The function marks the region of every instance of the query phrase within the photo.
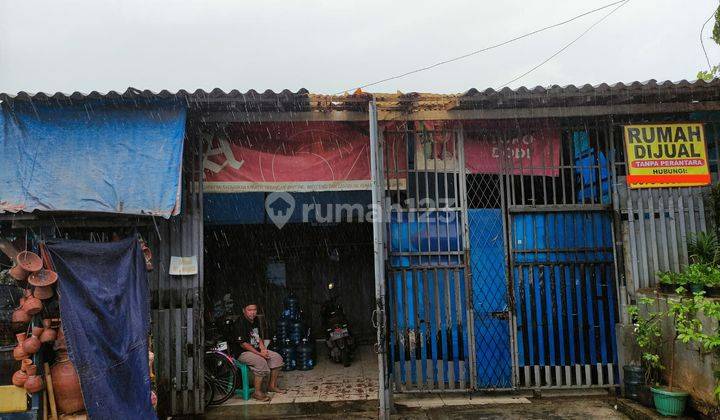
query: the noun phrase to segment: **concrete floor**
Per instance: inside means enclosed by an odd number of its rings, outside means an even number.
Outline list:
[[[288,391],[286,395],[269,393],[272,398],[270,402],[262,402],[254,400],[245,401],[240,397],[234,397],[222,405],[266,405],[296,403],[304,403],[342,401],[360,401],[378,398],[378,378],[377,357],[370,346],[360,346],[356,351],[355,358],[351,366],[347,367],[334,363],[328,359],[325,344],[318,341],[318,362],[314,369],[307,371],[297,371],[282,372],[280,376],[280,386]]]
[[[395,403],[396,412],[390,416],[395,420],[433,420],[448,419],[459,420],[482,419],[558,419],[577,420],[600,419],[629,419],[625,415],[616,410],[614,398],[592,396],[584,397],[527,399],[527,401],[513,402],[512,396],[486,396],[473,398],[473,405],[459,404],[444,404],[440,396],[422,396],[427,401],[424,407]],[[259,419],[377,419],[377,400],[356,401],[329,401],[299,404],[241,405],[224,405],[210,409],[202,418],[209,420],[226,420],[230,418]]]
[[[327,359],[323,343],[318,343],[319,361],[314,370],[282,372],[279,384],[289,392],[285,395],[275,394],[270,402],[246,401],[236,396],[223,405],[209,408],[203,418],[226,420],[230,418],[273,419],[309,419],[313,418],[328,419],[377,419],[377,358],[371,346],[360,346],[352,365],[346,368]],[[564,398],[532,398],[530,394],[395,394],[393,400],[396,410],[392,419],[533,419],[628,419],[614,408],[614,399],[608,398],[605,392],[569,391],[553,394]]]

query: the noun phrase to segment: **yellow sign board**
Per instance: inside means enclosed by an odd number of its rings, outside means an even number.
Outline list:
[[[702,123],[677,123],[673,124],[650,124],[628,125],[623,127],[624,140],[626,148],[627,180],[629,187],[633,189],[646,188],[683,187],[708,185],[711,181],[708,164],[706,144],[704,134],[704,127]]]

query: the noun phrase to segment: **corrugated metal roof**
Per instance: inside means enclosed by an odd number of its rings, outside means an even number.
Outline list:
[[[105,93],[94,91],[87,93],[80,92],[32,93],[21,91],[16,94],[0,93],[0,99],[44,101],[61,103],[95,99],[124,100],[163,98],[184,100],[193,106],[206,109],[221,108],[242,111],[329,111],[333,110],[352,111],[365,111],[369,100],[375,95],[380,108],[404,111],[427,110],[527,108],[560,106],[564,107],[637,103],[703,101],[720,100],[720,80],[716,79],[710,82],[681,80],[676,82],[666,81],[660,82],[653,79],[643,82],[606,84],[560,85],[528,87],[478,90],[474,88],[462,94],[434,94],[413,92],[403,93],[357,93],[350,95],[334,95],[312,94],[304,88],[294,92],[286,89],[280,92],[269,90],[262,92],[251,90],[243,93],[237,90],[225,91],[218,88],[208,91],[198,89],[194,91],[180,90],[173,92],[167,90],[155,91],[129,88],[124,92],[110,91]]]
[[[15,94],[5,93],[0,93],[0,97],[5,99],[28,100],[64,100],[68,99],[75,100],[88,98],[92,99],[107,98],[113,99],[158,98],[166,98],[179,97],[197,100],[229,99],[253,101],[262,100],[291,100],[308,97],[309,93],[306,89],[300,89],[296,93],[286,89],[277,93],[271,90],[266,90],[261,93],[254,90],[250,90],[244,93],[234,89],[226,92],[218,87],[209,92],[202,89],[198,89],[194,91],[188,91],[183,89],[173,92],[166,90],[157,91],[136,89],[130,86],[126,91],[120,92],[113,90],[106,92],[93,91],[88,93],[75,91],[71,93],[62,92],[48,93],[43,92],[31,93],[21,91]]]
[[[550,106],[579,106],[621,104],[628,103],[671,102],[715,100],[719,99],[720,87],[720,79],[715,79],[709,82],[701,80],[690,81],[684,80],[674,82],[667,80],[662,82],[652,79],[642,82],[636,81],[628,84],[620,82],[613,84],[602,83],[595,85],[586,84],[578,86],[572,84],[563,86],[555,85],[546,87],[538,86],[533,88],[521,87],[515,89],[505,88],[498,90],[490,88],[480,91],[476,89],[471,89],[459,97],[458,108],[496,108]]]

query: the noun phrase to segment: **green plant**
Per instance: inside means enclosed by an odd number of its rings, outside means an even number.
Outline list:
[[[687,284],[695,284],[709,286],[714,286],[720,284],[720,270],[715,265],[696,263],[690,265],[684,270],[683,275],[685,278]]]
[[[628,307],[628,311],[634,325],[634,334],[637,345],[641,352],[641,358],[640,363],[646,370],[646,383],[653,383],[658,381],[660,371],[664,369],[661,360],[660,353],[662,346],[662,334],[660,322],[663,314],[661,312],[652,310],[652,305],[657,303],[654,299],[648,298],[641,298],[638,302],[638,306],[632,306]]]
[[[675,339],[685,344],[693,342],[697,344],[700,351],[707,353],[713,353],[717,356],[720,355],[720,334],[717,330],[707,333],[701,320],[697,318],[698,313],[702,313],[707,317],[720,321],[720,302],[705,297],[705,292],[697,292],[690,298],[681,297],[679,300],[668,300],[668,316],[672,316],[676,334]],[[720,373],[716,370],[714,373],[716,380],[716,385],[714,392],[716,398],[720,399]],[[682,296],[683,291],[679,289],[678,293]],[[672,384],[672,373],[671,375],[670,387]]]
[[[659,272],[657,275],[660,283],[680,287],[688,285],[700,285],[712,287],[716,286],[720,286],[720,268],[712,264],[700,263],[693,263],[686,267],[682,272],[678,273],[668,271],[666,272]]]
[[[657,276],[660,283],[670,285],[683,285],[687,283],[685,277],[680,273],[669,271],[663,272],[658,272]]]
[[[689,258],[692,263],[708,264],[712,264],[716,265],[720,260],[720,247],[717,236],[714,232],[699,232],[690,236],[687,241],[687,247]]]

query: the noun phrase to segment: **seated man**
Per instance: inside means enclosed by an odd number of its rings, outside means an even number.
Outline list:
[[[239,361],[249,366],[254,374],[254,389],[253,398],[262,401],[267,401],[271,399],[262,390],[263,379],[270,374],[267,391],[281,393],[286,393],[276,385],[280,369],[283,365],[283,359],[279,354],[266,348],[264,341],[260,336],[257,318],[257,304],[248,304],[243,309],[243,316],[239,317],[235,323],[235,335],[234,340],[235,354]]]

